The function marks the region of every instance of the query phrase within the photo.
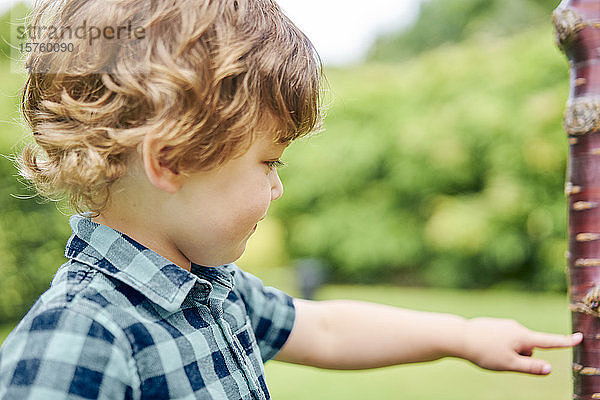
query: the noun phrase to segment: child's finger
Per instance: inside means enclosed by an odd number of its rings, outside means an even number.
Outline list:
[[[532,358],[525,356],[518,356],[515,360],[514,364],[511,369],[512,371],[532,374],[539,375],[548,375],[552,369],[551,364],[543,360]]]
[[[582,333],[577,333],[567,336],[563,335],[540,333],[536,332],[532,340],[531,345],[535,347],[542,348],[554,348],[569,347],[574,346],[578,344],[582,341],[583,337]]]

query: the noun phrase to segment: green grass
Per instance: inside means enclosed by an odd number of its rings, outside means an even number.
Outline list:
[[[386,399],[429,400],[437,398],[448,400],[476,399],[481,400],[541,400],[570,398],[571,388],[570,366],[571,362],[571,350],[565,349],[536,351],[533,355],[551,361],[554,370],[547,378],[514,373],[485,371],[463,360],[447,359],[429,363],[390,367],[367,371],[332,371],[282,363],[273,361],[266,364],[267,379],[273,398],[284,400]],[[539,294],[505,291],[468,291],[377,286],[328,286],[320,291],[318,299],[345,298],[377,302],[401,307],[426,311],[454,313],[467,317],[486,316],[515,319],[531,329],[563,334],[569,333],[570,325],[566,296],[553,294]],[[13,325],[0,325],[0,342],[7,336]]]
[[[460,359],[445,359],[430,363],[406,365],[366,371],[332,371],[275,362],[266,363],[267,379],[273,398],[285,400],[316,399],[384,399],[429,400],[433,399],[456,400],[474,399],[481,400],[525,400],[570,398],[572,384],[570,372],[571,350],[565,349],[536,351],[533,355],[550,361],[554,370],[549,376],[543,377],[514,373],[486,371]],[[489,316],[515,319],[531,329],[563,334],[570,333],[570,314],[567,310],[567,296],[513,292],[466,291],[388,287],[330,286],[320,292],[320,299],[347,298],[378,302],[406,308],[459,314],[466,317]]]

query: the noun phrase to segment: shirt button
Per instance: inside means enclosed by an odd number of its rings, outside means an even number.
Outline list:
[[[206,303],[207,300],[209,296],[212,286],[208,283],[196,282],[192,291],[191,296],[193,300],[202,303]]]

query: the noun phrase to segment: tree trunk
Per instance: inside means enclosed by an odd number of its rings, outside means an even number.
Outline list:
[[[565,190],[568,200],[568,245],[567,260],[568,266],[570,309],[572,313],[572,327],[574,332],[581,331],[584,335],[584,341],[573,349],[573,358],[574,398],[583,400],[600,399],[600,198],[600,0],[563,0],[554,12],[554,20],[558,45],[568,58],[570,70],[570,91],[564,122],[570,148]]]

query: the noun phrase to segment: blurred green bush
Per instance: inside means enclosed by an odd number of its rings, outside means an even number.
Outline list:
[[[24,130],[18,114],[19,87],[24,81],[24,77],[11,72],[8,60],[3,60],[0,64],[0,289],[0,323],[13,320],[26,312],[36,298],[48,287],[50,280],[59,265],[66,261],[63,255],[66,241],[70,232],[66,216],[58,212],[56,203],[45,201],[38,197],[32,198],[34,193],[19,176],[10,158],[17,151],[21,144]]]
[[[458,43],[476,36],[497,37],[511,35],[534,26],[551,23],[551,13],[559,4],[561,0],[421,0],[418,21],[412,26],[397,32],[389,32],[380,36],[370,50],[368,58],[372,61],[396,61],[405,59],[445,44]]]
[[[273,205],[275,214],[285,222],[287,250],[293,257],[319,256],[330,263],[335,281],[366,282],[389,282],[456,287],[510,286],[525,289],[562,291],[566,288],[564,253],[566,221],[565,199],[563,195],[567,142],[561,124],[568,88],[567,62],[555,47],[550,25],[504,39],[476,38],[454,46],[441,47],[404,63],[368,64],[350,69],[328,70],[328,74],[335,100],[326,121],[326,132],[293,146],[285,157],[291,166],[282,170],[285,195]]]

